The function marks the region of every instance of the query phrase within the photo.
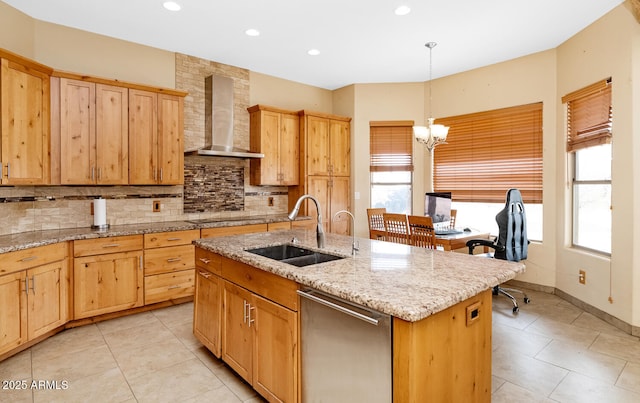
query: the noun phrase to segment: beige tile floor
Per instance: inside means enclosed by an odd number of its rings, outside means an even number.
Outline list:
[[[263,402],[261,398],[220,361],[211,355],[192,335],[192,303],[181,305],[68,330],[0,363],[0,381],[28,381],[59,381],[57,389],[0,390],[0,402]],[[553,295],[530,291],[532,304],[523,305],[518,316],[512,315],[508,299],[494,296],[493,320],[493,402],[640,402],[640,341]]]

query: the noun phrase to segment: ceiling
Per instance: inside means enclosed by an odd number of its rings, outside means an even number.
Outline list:
[[[354,83],[419,82],[429,80],[429,50],[423,45],[431,40],[439,43],[432,52],[433,79],[554,48],[620,4],[624,0],[535,0],[235,0],[175,0],[182,5],[182,11],[172,12],[162,8],[163,0],[1,0],[37,19],[235,66],[286,79],[328,89],[334,89]],[[394,15],[394,8],[403,4],[411,7],[411,12],[403,16]],[[260,30],[260,36],[250,37],[244,33],[249,28]],[[316,56],[307,55],[307,51],[314,48],[321,52]]]

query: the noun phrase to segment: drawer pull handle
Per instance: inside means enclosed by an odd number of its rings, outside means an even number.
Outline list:
[[[178,237],[171,237],[173,238],[169,238],[166,240],[171,241],[179,241],[182,239]]]
[[[106,244],[101,247],[106,248],[111,248],[118,247],[121,245],[117,243],[112,243],[114,244]]]
[[[34,260],[38,258],[38,256],[28,256],[30,257],[26,257],[20,260],[22,262],[26,262]]]
[[[208,264],[212,261],[210,259],[204,258],[199,258],[200,261],[206,264]]]
[[[180,285],[172,285],[174,286],[170,286],[167,288],[168,290],[180,288]]]
[[[199,271],[199,274],[204,277],[208,279],[211,277],[211,274],[207,272],[201,271]]]
[[[171,263],[173,262],[177,262],[183,260],[179,257],[174,257],[176,258],[169,258],[168,257],[167,262]]]

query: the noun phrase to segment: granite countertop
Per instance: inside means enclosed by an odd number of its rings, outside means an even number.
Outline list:
[[[316,250],[316,235],[314,231],[292,230],[194,240],[197,246],[229,258],[284,277],[313,288],[407,321],[418,321],[513,278],[525,270],[525,264],[484,258],[458,253],[433,250],[357,237],[359,249],[355,257],[351,256],[351,237],[327,234],[324,252],[345,256],[344,259],[299,268],[245,251],[247,249],[289,243],[295,237],[299,245]]]
[[[20,250],[62,242],[76,240],[118,236],[135,235],[150,233],[221,227],[288,221],[287,215],[269,215],[227,218],[181,221],[163,222],[112,226],[105,230],[95,230],[89,227],[53,230],[33,231],[0,236],[0,254]],[[298,217],[303,220],[309,217]]]

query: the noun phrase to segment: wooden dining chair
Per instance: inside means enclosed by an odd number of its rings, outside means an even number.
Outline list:
[[[451,209],[450,212],[450,225],[449,223],[450,228],[455,228],[456,221],[457,211],[456,209]]]
[[[367,208],[367,214],[369,227],[369,231],[370,239],[374,239],[376,240],[380,239],[384,239],[384,234],[385,230],[383,218],[383,214],[386,213],[386,208]]]
[[[383,219],[385,231],[384,241],[406,244],[410,244],[410,235],[407,218],[407,214],[389,213],[383,213]]]
[[[420,216],[408,215],[408,222],[410,233],[411,244],[414,246],[422,247],[430,249],[436,249],[436,237],[434,228],[432,218],[428,216]]]

